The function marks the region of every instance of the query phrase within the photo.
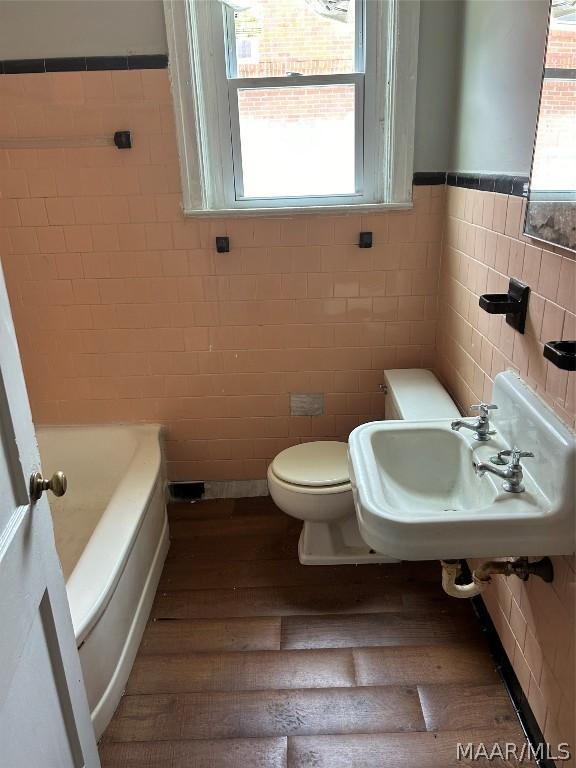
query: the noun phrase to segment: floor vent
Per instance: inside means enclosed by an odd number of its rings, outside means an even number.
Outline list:
[[[170,501],[175,502],[189,502],[191,503],[199,500],[204,496],[205,490],[205,483],[200,481],[198,482],[168,482],[168,488]]]

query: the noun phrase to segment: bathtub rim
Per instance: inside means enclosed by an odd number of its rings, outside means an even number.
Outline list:
[[[67,580],[66,587],[77,646],[82,644],[103,614],[115,591],[142,525],[145,513],[158,480],[165,485],[165,479],[162,475],[162,443],[165,430],[161,424],[123,424],[116,423],[103,425],[43,425],[37,429],[42,432],[65,430],[93,430],[104,431],[112,427],[130,429],[138,435],[137,445],[126,471],[114,489],[109,502],[102,514],[79,559]],[[101,578],[86,578],[87,574],[98,574]]]

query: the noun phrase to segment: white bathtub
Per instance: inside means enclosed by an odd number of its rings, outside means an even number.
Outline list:
[[[98,739],[108,724],[122,695],[150,610],[169,545],[160,426],[154,425],[111,425],[83,427],[44,427],[37,430],[44,477],[50,476],[56,470],[64,471],[68,480],[67,494],[59,499],[48,493],[53,518],[56,544],[63,568],[72,618],[95,732]]]

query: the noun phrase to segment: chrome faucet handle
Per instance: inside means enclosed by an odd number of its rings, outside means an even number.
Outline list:
[[[523,451],[516,447],[510,449],[506,449],[498,452],[498,458],[507,457],[511,457],[509,464],[511,467],[516,468],[520,466],[520,460],[523,458],[535,457],[533,453],[529,451]]]
[[[476,410],[480,411],[482,417],[489,417],[489,411],[498,409],[498,406],[495,404],[490,404],[482,402],[481,403],[470,406],[470,410]]]

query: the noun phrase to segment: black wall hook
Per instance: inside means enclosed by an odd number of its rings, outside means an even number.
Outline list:
[[[116,131],[113,138],[115,146],[119,149],[128,149],[132,147],[131,136],[131,131]]]
[[[365,232],[360,232],[359,237],[359,242],[358,244],[359,248],[372,248],[373,242],[373,233],[369,231],[363,231]]]
[[[506,314],[506,322],[511,326],[523,334],[525,330],[525,323],[527,311],[530,287],[511,277],[507,294],[484,294],[479,297],[479,306],[485,311],[491,314]]]
[[[225,236],[218,236],[215,238],[216,248],[217,253],[228,253],[230,250],[230,242],[229,237]]]
[[[552,341],[545,344],[543,355],[547,359],[560,369],[568,371],[576,371],[576,341]]]

